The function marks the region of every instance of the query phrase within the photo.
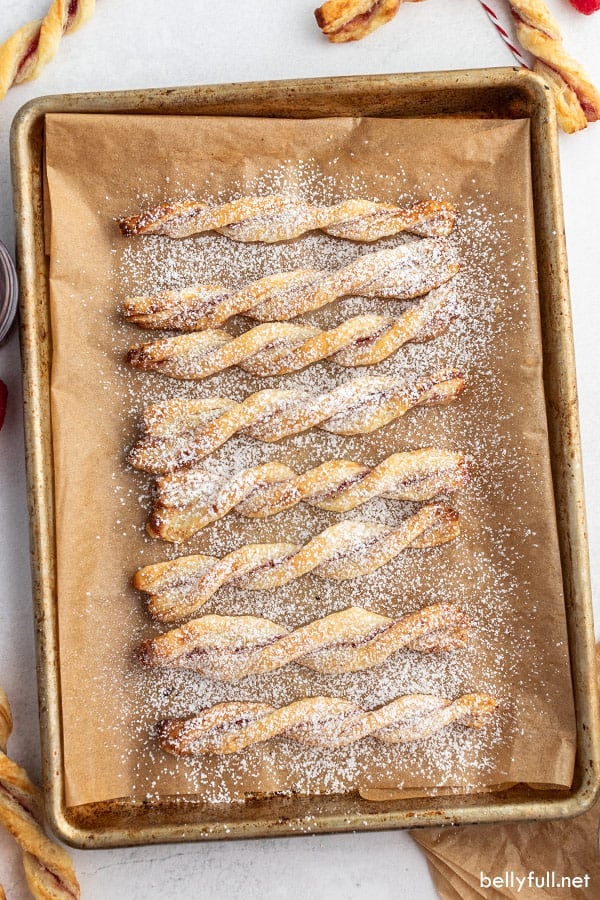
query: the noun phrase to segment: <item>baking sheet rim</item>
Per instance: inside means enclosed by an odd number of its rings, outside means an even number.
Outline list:
[[[42,97],[29,103],[16,115],[10,137],[17,231],[27,464],[44,782],[48,817],[55,831],[67,842],[80,846],[120,846],[135,843],[383,828],[571,816],[590,808],[600,788],[598,717],[593,672],[593,635],[574,365],[554,111],[548,90],[540,78],[518,68],[410,75],[389,75],[316,79]],[[92,829],[74,823],[64,803],[56,613],[54,601],[53,504],[48,382],[50,358],[41,186],[42,156],[32,152],[46,112],[125,112],[177,114],[215,114],[220,101],[228,107],[230,115],[248,115],[243,104],[256,104],[255,114],[265,115],[265,103],[294,117],[343,114],[365,114],[359,104],[382,103],[388,116],[436,114],[457,114],[482,113],[482,91],[505,91],[504,103],[510,107],[510,91],[514,90],[514,110],[519,113],[518,98],[528,98],[532,123],[532,165],[547,189],[547,196],[536,198],[536,226],[542,205],[556,227],[537,234],[538,250],[551,248],[555,266],[545,300],[561,312],[553,334],[563,362],[553,429],[551,415],[556,398],[547,399],[550,435],[558,429],[572,460],[557,484],[555,460],[561,448],[551,445],[555,492],[566,495],[566,508],[559,509],[559,532],[568,546],[568,570],[562,558],[577,719],[577,742],[581,771],[578,789],[548,798],[492,801],[492,794],[479,807],[472,797],[454,806],[433,796],[431,809],[383,809],[381,804],[370,804],[375,810],[318,815],[307,826],[306,817],[259,817],[247,822],[148,825]],[[414,96],[415,108],[404,114],[393,107]],[[544,341],[544,366],[553,361]],[[540,280],[544,277],[542,265],[547,252],[540,257]],[[115,800],[116,808],[134,808]],[[475,102],[469,107],[469,89]],[[430,105],[418,101],[423,94]],[[239,108],[230,110],[232,98]]]

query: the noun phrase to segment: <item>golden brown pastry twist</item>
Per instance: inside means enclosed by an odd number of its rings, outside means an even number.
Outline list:
[[[315,427],[337,434],[348,435],[372,432],[402,416],[414,407],[446,404],[457,398],[464,389],[464,376],[457,370],[451,369],[413,379],[401,379],[389,376],[365,376],[353,379],[328,392],[320,394],[301,390],[266,389],[252,394],[239,403],[222,397],[197,400],[179,398],[151,405],[144,411],[143,426],[144,435],[132,448],[128,459],[135,468],[155,474],[161,474],[183,468],[189,468],[208,456],[238,433],[267,442],[273,442]]]
[[[168,329],[182,331],[194,331],[221,325],[234,315],[243,315],[263,322],[284,321],[315,310],[337,299],[352,295],[407,300],[421,296],[449,281],[460,270],[454,247],[445,239],[424,239],[359,256],[348,265],[332,272],[300,269],[268,276],[253,282],[238,290],[231,290],[221,285],[202,284],[178,290],[162,291],[154,295],[126,298],[122,313],[126,320],[146,329]]]
[[[275,515],[302,502],[319,508],[337,512],[347,512],[375,497],[420,502],[457,490],[468,480],[470,464],[463,453],[434,448],[423,448],[417,450],[393,454],[372,468],[349,460],[331,460],[300,474],[282,463],[272,462],[245,469],[230,478],[220,477],[209,469],[187,469],[157,479],[154,507],[146,528],[151,536],[178,543],[233,511],[249,518],[262,518]]]
[[[0,46],[0,100],[11,86],[35,79],[43,68],[54,56],[63,35],[74,31],[86,22],[93,14],[95,7],[95,0],[54,0],[43,20],[33,21],[22,27]]]
[[[80,889],[70,858],[64,849],[50,840],[43,831],[43,805],[41,793],[24,770],[6,755],[7,740],[12,730],[12,717],[9,702],[4,690],[0,687],[0,823],[9,831],[22,847],[25,872],[29,887],[34,897],[46,900],[72,900],[80,897]]]
[[[118,222],[123,236],[159,234],[179,238],[214,230],[236,241],[270,243],[294,239],[310,231],[320,230],[334,236],[356,241],[376,241],[382,237],[407,232],[424,236],[444,236],[450,233],[454,225],[456,214],[452,204],[441,201],[424,201],[404,209],[393,204],[354,199],[342,201],[330,206],[320,206],[293,196],[271,195],[260,197],[249,196],[214,206],[198,201],[192,200],[161,204],[140,215],[120,218]]]
[[[553,90],[559,123],[565,132],[574,132],[586,127],[589,122],[597,121],[600,116],[600,95],[579,63],[566,53],[559,27],[542,0],[509,0],[518,38],[522,46],[535,57],[534,70],[541,74]]]
[[[250,675],[265,674],[295,663],[323,674],[341,674],[366,670],[378,665],[395,653],[406,648],[420,652],[449,651],[465,645],[467,637],[468,624],[465,614],[453,603],[437,603],[399,618],[393,619],[360,607],[352,607],[332,614],[291,631],[285,627],[268,619],[249,616],[230,616],[208,615],[144,642],[139,649],[138,658],[145,666],[190,669],[210,679],[233,683]]]
[[[327,37],[330,42],[343,42],[359,40],[372,32],[389,21],[396,15],[402,0],[328,0],[322,6],[315,10],[315,18],[320,29]]]
[[[173,622],[192,616],[222,587],[229,584],[248,590],[272,590],[311,572],[328,579],[346,580],[371,573],[387,563],[407,549],[434,547],[455,539],[460,534],[459,517],[456,512],[440,504],[432,504],[422,508],[395,527],[355,520],[347,520],[329,527],[302,546],[290,543],[247,544],[221,558],[204,555],[192,555],[148,566],[137,571],[133,579],[133,587],[148,594],[148,607],[151,615],[159,622]]]
[[[327,37],[330,42],[343,42],[359,40],[389,21],[396,15],[402,0],[329,0],[313,12],[320,29]]]
[[[350,367],[373,365],[385,359],[407,343],[422,343],[433,339],[446,331],[458,314],[458,299],[452,286],[444,285],[396,318],[379,315],[358,315],[328,331],[315,326],[273,322],[261,324],[237,336],[215,329],[166,338],[131,348],[127,355],[127,362],[136,369],[155,372],[175,379],[199,380],[235,366],[260,377],[277,376],[301,370],[316,362],[329,358],[338,365]]]
[[[304,698],[279,709],[265,703],[241,702],[225,702],[204,710],[199,715],[182,719],[168,719],[159,723],[157,730],[158,742],[162,749],[178,756],[194,756],[207,753],[224,754],[237,753],[252,745],[280,737],[288,738],[308,747],[334,748],[348,745],[369,736],[390,745],[425,739],[454,723],[473,728],[482,728],[497,708],[497,700],[484,692],[464,695],[452,701],[439,696],[423,694],[406,695],[369,712],[344,699],[329,696]]]

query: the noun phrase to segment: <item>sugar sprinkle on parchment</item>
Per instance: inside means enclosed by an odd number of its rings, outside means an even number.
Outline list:
[[[536,478],[537,461],[527,458],[517,442],[506,439],[510,423],[492,415],[507,388],[498,363],[508,351],[513,333],[528,324],[506,313],[511,307],[510,285],[522,278],[525,291],[525,255],[508,244],[506,226],[511,215],[490,195],[451,196],[441,182],[433,199],[451,199],[458,208],[458,222],[451,239],[463,264],[456,279],[461,311],[447,333],[427,344],[411,344],[375,367],[348,370],[326,361],[289,376],[257,379],[235,368],[197,383],[184,383],[129,370],[121,361],[129,344],[150,338],[115,318],[113,354],[106,354],[106,384],[113,383],[115,366],[123,403],[123,445],[131,444],[144,405],[177,396],[202,397],[216,394],[240,400],[261,387],[296,387],[313,392],[328,391],[357,374],[391,374],[401,377],[453,366],[465,372],[469,402],[409,415],[400,424],[368,436],[344,437],[313,431],[287,439],[283,444],[265,444],[237,435],[210,457],[210,468],[223,477],[268,460],[307,460],[311,465],[341,456],[373,465],[388,453],[391,430],[400,450],[427,443],[464,449],[474,460],[472,480],[458,495],[445,499],[462,514],[465,526],[449,560],[447,548],[408,552],[368,577],[342,583],[310,578],[312,606],[321,615],[352,605],[363,605],[386,614],[403,613],[436,601],[453,600],[466,609],[473,624],[470,646],[447,654],[399,653],[371,672],[331,677],[292,666],[283,675],[253,676],[234,686],[215,683],[189,672],[133,669],[117,687],[108,670],[103,675],[107,689],[120,691],[122,719],[105,728],[132,728],[143,751],[136,773],[139,796],[161,795],[161,773],[149,783],[142,760],[161,758],[160,773],[183,772],[189,791],[215,803],[243,799],[244,787],[256,772],[262,784],[271,764],[286,772],[284,782],[300,793],[341,793],[357,787],[402,787],[402,781],[372,782],[363,754],[355,745],[335,751],[301,749],[291,741],[278,741],[276,760],[270,745],[250,749],[233,759],[212,760],[209,768],[199,761],[178,762],[156,750],[151,725],[163,716],[185,715],[225,700],[261,700],[278,706],[302,696],[330,693],[370,709],[410,692],[438,693],[451,698],[470,690],[487,691],[500,699],[501,713],[481,732],[453,727],[417,744],[376,747],[378,772],[406,768],[414,778],[449,786],[461,771],[476,783],[495,767],[494,747],[514,734],[521,711],[509,688],[530,640],[525,620],[516,624],[508,601],[517,591],[531,610],[536,606],[525,583],[516,584],[513,561],[535,544],[536,535],[523,530],[516,548],[514,531],[525,484]],[[417,238],[402,234],[367,246],[316,233],[285,245],[238,244],[214,233],[180,241],[155,236],[119,244],[113,259],[115,309],[125,296],[212,282],[238,287],[272,272],[306,266],[334,270],[381,246],[392,247]],[[210,184],[191,186],[190,192],[214,204],[244,194],[293,193],[324,203],[355,195],[378,200],[357,171],[338,179],[332,159],[327,173],[311,162],[286,161],[224,195],[210,192]],[[224,588],[202,612],[261,615],[293,628],[311,619],[294,582],[269,593]],[[151,560],[204,551],[221,557],[243,543],[250,526],[232,513],[184,545],[158,544],[139,530],[140,556],[131,560],[132,570]],[[340,518],[334,514],[301,505],[277,517],[252,524],[253,539],[303,542]],[[322,326],[365,311],[389,314],[409,307],[407,303],[352,297],[299,319]],[[150,510],[151,478],[131,471],[129,490],[116,487],[116,501],[124,510],[119,526],[130,530],[126,511],[132,504]],[[376,499],[345,515],[394,525],[417,506]],[[379,176],[388,193],[393,186],[399,203],[424,199],[417,185],[408,185],[400,167],[395,174]],[[141,639],[157,632],[149,621],[142,629],[123,622],[123,652],[131,654]],[[504,503],[512,502],[515,513],[510,529],[495,513],[499,491]],[[531,659],[532,677],[544,670],[553,648]],[[247,329],[249,320],[237,319],[225,326],[234,333]],[[171,172],[169,188],[178,199],[185,195]],[[495,549],[495,562],[486,550],[486,542]]]

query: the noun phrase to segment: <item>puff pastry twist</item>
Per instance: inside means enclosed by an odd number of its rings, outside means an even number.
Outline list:
[[[247,544],[221,558],[204,555],[191,555],[148,566],[137,571],[133,579],[133,587],[148,594],[148,610],[158,622],[173,622],[192,616],[226,584],[248,590],[272,590],[312,572],[323,578],[345,580],[372,573],[407,549],[434,547],[455,539],[460,534],[459,517],[455,511],[441,504],[432,504],[422,508],[395,527],[365,521],[347,520],[330,526],[303,546],[291,543]]]
[[[43,20],[33,21],[22,27],[0,46],[0,100],[11,86],[37,78],[41,70],[54,56],[63,35],[74,31],[86,22],[93,14],[95,7],[95,0],[54,0]]]
[[[297,197],[286,195],[248,196],[214,206],[194,200],[160,204],[140,215],[120,218],[118,222],[122,234],[126,236],[160,234],[175,238],[181,238],[213,230],[236,241],[270,243],[294,239],[308,232],[320,230],[336,237],[357,241],[376,241],[383,237],[404,232],[425,236],[445,236],[452,231],[456,216],[454,205],[443,201],[423,201],[406,208],[387,203],[355,199],[345,200],[330,206],[316,205]]]
[[[437,695],[413,694],[398,698],[374,710],[367,711],[344,699],[328,696],[304,698],[279,709],[265,703],[243,702],[225,702],[204,710],[194,717],[163,720],[157,727],[158,742],[162,749],[178,756],[194,756],[207,753],[222,754],[237,753],[252,745],[262,743],[275,738],[284,737],[308,747],[337,748],[370,737],[389,744],[399,744],[425,739],[454,723],[475,729],[483,727],[497,708],[497,700],[486,693],[471,693],[452,700]]]
[[[233,683],[251,675],[270,673],[294,662],[323,674],[341,674],[371,669],[395,653],[406,648],[419,652],[448,651],[466,644],[468,624],[465,614],[453,603],[437,603],[395,620],[360,607],[352,607],[332,614],[291,631],[285,627],[268,619],[249,616],[230,616],[208,615],[144,642],[139,649],[138,658],[145,666],[189,669],[200,673],[209,679]]]
[[[208,456],[238,433],[271,443],[316,427],[332,433],[346,435],[372,432],[402,416],[415,407],[446,404],[457,398],[464,389],[464,377],[460,371],[451,369],[412,379],[401,379],[390,376],[365,376],[353,379],[322,395],[297,389],[284,390],[268,389],[251,394],[240,403],[221,397],[196,400],[181,398],[157,403],[146,408],[142,421],[144,435],[132,448],[128,458],[134,467],[157,475],[192,466]]]
[[[301,370],[328,357],[339,365],[349,367],[372,365],[385,359],[407,343],[428,341],[444,333],[459,313],[456,292],[446,284],[396,318],[379,315],[358,315],[328,331],[315,326],[273,322],[261,324],[237,336],[215,329],[167,338],[130,348],[126,361],[134,368],[145,371],[153,371],[172,378],[186,380],[199,380],[235,366],[260,377],[277,376]]]
[[[279,462],[272,462],[245,469],[231,478],[221,477],[208,469],[197,468],[180,471],[157,479],[154,506],[146,528],[151,536],[174,542],[184,541],[198,531],[232,511],[250,518],[263,518],[275,515],[302,502],[319,508],[336,512],[347,512],[375,497],[420,502],[457,490],[469,479],[470,462],[462,452],[433,448],[423,448],[389,456],[374,467],[343,459],[330,460],[301,474]]]
[[[574,132],[586,127],[589,122],[597,121],[600,116],[600,93],[591,82],[581,65],[565,51],[559,27],[542,0],[509,0],[518,38],[522,46],[535,57],[534,70],[543,76],[553,91],[559,123],[565,132]]]
[[[6,755],[7,742],[12,729],[12,717],[9,702],[4,690],[0,687],[0,823],[9,831],[22,847],[25,872],[29,887],[34,897],[49,900],[72,900],[80,897],[80,889],[70,858],[64,849],[51,841],[43,831],[43,803],[41,793],[32,782],[24,769],[18,765]]]
[[[366,36],[392,19],[396,14],[403,0],[328,0],[322,6],[315,10],[315,18],[320,29],[327,37],[330,42],[345,42],[358,40]]]
[[[126,320],[146,329],[168,329],[182,331],[194,331],[221,325],[234,315],[243,315],[262,322],[284,321],[315,310],[337,299],[352,295],[407,300],[421,296],[449,281],[460,270],[456,252],[447,239],[424,239],[359,256],[348,265],[332,272],[309,269],[300,269],[268,276],[253,282],[238,290],[230,290],[221,285],[202,284],[178,290],[163,291],[154,295],[131,297],[124,300],[123,315]]]

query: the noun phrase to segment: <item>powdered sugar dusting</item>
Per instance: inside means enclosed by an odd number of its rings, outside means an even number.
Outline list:
[[[190,792],[212,802],[229,802],[254,792],[283,790],[312,794],[419,784],[479,786],[501,779],[501,747],[509,747],[522,712],[512,687],[531,637],[527,615],[515,620],[515,594],[529,613],[536,606],[527,584],[515,579],[515,560],[529,557],[537,536],[519,527],[523,487],[536,479],[545,461],[528,457],[511,428],[512,415],[504,401],[513,392],[505,365],[515,333],[533,327],[524,314],[514,317],[513,285],[530,290],[527,254],[508,243],[508,224],[521,213],[505,210],[497,199],[474,189],[453,197],[441,182],[434,197],[456,203],[458,222],[449,240],[462,266],[456,278],[457,316],[446,333],[427,343],[409,344],[376,366],[348,370],[327,359],[289,376],[259,378],[235,368],[195,383],[176,382],[152,373],[132,372],[122,361],[127,347],[147,337],[114,314],[113,346],[107,354],[107,383],[117,380],[123,403],[123,446],[131,445],[146,404],[178,397],[225,397],[238,401],[257,390],[272,388],[327,392],[362,374],[410,378],[455,366],[467,379],[466,396],[444,407],[418,410],[370,435],[345,436],[313,430],[270,444],[237,434],[210,456],[208,466],[217,479],[229,479],[242,469],[272,460],[302,471],[327,459],[344,458],[373,466],[391,452],[429,445],[465,451],[473,461],[471,481],[455,495],[440,498],[461,513],[462,535],[450,546],[405,551],[388,565],[367,576],[342,582],[310,576],[272,591],[253,591],[224,586],[202,610],[208,613],[263,616],[291,628],[355,604],[389,616],[400,615],[433,602],[454,601],[465,610],[473,627],[467,647],[441,654],[401,651],[370,672],[323,676],[295,665],[272,675],[250,676],[235,686],[213,682],[190,671],[152,670],[132,665],[119,687],[123,718],[111,727],[131,729],[137,740],[135,762],[136,794],[148,797],[161,795],[163,781],[178,772]],[[370,740],[331,751],[301,747],[284,739],[222,759],[178,761],[157,749],[152,725],[165,716],[183,716],[227,700],[260,701],[280,707],[300,697],[325,695],[344,698],[368,710],[408,693],[431,693],[453,698],[470,691],[484,691],[499,699],[500,711],[482,731],[452,726],[417,744],[386,745]],[[115,310],[126,297],[208,283],[237,289],[275,272],[298,268],[334,271],[377,249],[398,247],[417,238],[403,234],[379,241],[375,247],[314,233],[294,242],[269,245],[237,243],[213,232],[177,242],[160,235],[115,242],[113,272]],[[341,519],[395,526],[418,508],[418,504],[376,498],[349,512],[338,514],[301,504],[271,519],[249,521],[232,512],[181,546],[152,542],[139,525],[139,554],[131,560],[131,568],[193,552],[222,556],[248,541],[303,543]],[[190,186],[190,192],[211,204],[252,193],[263,195],[290,192],[315,202],[332,203],[347,196],[386,200],[392,190],[399,204],[424,199],[418,185],[409,185],[402,170],[379,176],[382,198],[359,170],[340,178],[332,158],[327,171],[310,160],[287,162],[234,185],[227,194],[211,191],[211,183]],[[411,302],[360,297],[348,297],[304,315],[298,322],[329,328],[353,315],[368,313],[391,316],[411,307]],[[122,507],[121,524],[128,530],[127,510],[138,505],[146,514],[151,508],[151,477],[131,472],[127,491],[115,488],[115,507]],[[157,633],[149,620],[140,628],[133,620],[123,623],[123,647],[116,650],[130,655],[144,637]],[[531,659],[531,678],[540,677],[552,651],[549,647]],[[238,316],[225,325],[233,335],[246,330],[251,323]],[[172,175],[170,187],[179,198],[185,195]],[[510,524],[497,512],[511,507]],[[110,671],[105,672],[105,683],[115,690]],[[152,780],[147,775],[147,760],[154,762]]]

